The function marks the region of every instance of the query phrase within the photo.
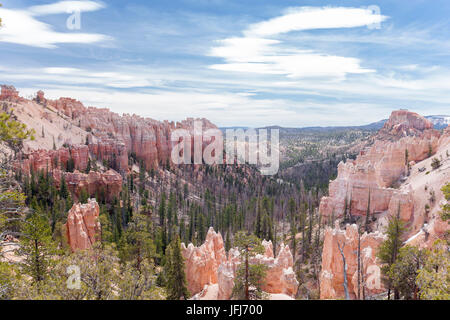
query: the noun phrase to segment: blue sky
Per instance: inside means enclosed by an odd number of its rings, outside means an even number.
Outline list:
[[[220,126],[242,125],[247,126],[277,125],[294,127],[323,125],[355,125],[368,123],[388,117],[393,109],[405,108],[424,114],[449,114],[450,90],[450,2],[445,0],[377,1],[200,0],[142,1],[46,1],[0,0],[3,5],[0,11],[4,26],[0,30],[0,83],[14,84],[25,97],[42,88],[50,99],[68,95],[95,107],[107,107],[118,113],[135,113],[157,119],[181,120],[186,117],[206,117]],[[76,9],[80,11],[80,30],[67,28],[67,20]]]

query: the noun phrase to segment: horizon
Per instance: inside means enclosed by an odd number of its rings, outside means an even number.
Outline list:
[[[341,7],[339,1],[259,1],[256,7],[253,2],[177,0],[168,5],[161,2],[130,1],[125,3],[117,1],[19,1],[3,0],[0,10],[3,26],[0,30],[2,49],[0,53],[0,82],[14,85],[22,95],[31,95],[41,88],[51,100],[63,96],[76,98],[85,105],[108,109],[119,114],[132,113],[158,120],[180,121],[188,117],[208,119],[219,127],[264,127],[276,125],[287,128],[354,126],[376,122],[388,118],[392,110],[404,108],[422,115],[444,115],[448,113],[450,73],[447,29],[450,25],[445,13],[450,4],[445,1],[415,1],[407,5],[385,1],[350,1]],[[33,29],[33,35],[24,32],[23,26]],[[74,16],[76,7],[80,12],[80,17]]]
[[[217,125],[216,123],[212,122],[215,125],[220,129],[260,129],[277,127],[281,129],[304,129],[325,128],[323,129],[332,128],[350,128],[355,127],[355,128],[368,126],[387,121],[394,111],[403,110],[414,112],[414,111],[404,108],[400,108],[391,110],[389,116],[385,118],[368,123],[362,123],[354,125],[315,125],[294,127],[288,126],[283,126],[279,124],[271,124],[257,127],[237,125],[223,126]],[[63,98],[70,98],[81,102],[85,108],[107,109],[110,112],[116,113],[120,116],[130,115],[134,117],[134,115],[162,122],[167,121],[176,123],[191,119],[202,119],[211,120],[203,117],[194,117],[187,115],[186,117],[175,120],[171,119],[157,119],[136,113],[120,112],[116,112],[107,107],[101,107],[89,105],[86,105],[81,101],[75,97],[65,96],[49,99],[54,101]],[[17,90],[20,97],[31,101],[36,96],[37,92],[42,91],[45,95],[45,91],[41,90],[28,94],[26,97],[12,84],[0,84],[0,86],[5,86],[9,87],[11,86]],[[425,118],[436,117],[443,117],[450,124],[450,114],[430,114],[428,115],[417,113]]]

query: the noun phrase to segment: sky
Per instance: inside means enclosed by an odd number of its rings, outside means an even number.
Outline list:
[[[450,114],[450,0],[373,1],[229,0],[57,1],[1,0],[0,15],[3,24],[0,30],[0,83],[14,85],[25,98],[42,89],[48,98],[70,97],[78,99],[88,106],[106,107],[117,113],[133,113],[159,120],[181,120],[187,117],[206,117],[218,126],[243,126],[256,127],[274,125],[288,127],[354,125],[366,124],[387,118],[392,110],[403,108],[425,115]]]

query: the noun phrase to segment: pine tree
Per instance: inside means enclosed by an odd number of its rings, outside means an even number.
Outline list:
[[[70,155],[69,159],[68,159],[66,168],[68,172],[73,172],[75,168],[75,164],[74,160],[71,155]]]
[[[89,157],[86,169],[86,173],[88,174],[91,170],[91,160]]]
[[[402,244],[401,238],[405,230],[404,223],[400,220],[399,216],[400,212],[400,207],[399,205],[397,216],[389,216],[389,223],[386,230],[387,238],[380,246],[377,255],[383,265],[381,269],[385,277],[385,282],[387,283],[388,291],[388,299],[390,299],[390,294],[392,287],[392,279],[389,273],[391,267],[397,260],[398,255]],[[399,299],[399,294],[398,289],[394,288],[395,299]]]
[[[239,231],[235,236],[234,242],[241,254],[241,263],[236,273],[234,285],[232,293],[232,297],[240,299],[250,300],[250,289],[251,287],[255,288],[255,298],[258,299],[262,297],[262,287],[266,274],[266,266],[262,264],[250,264],[250,259],[258,254],[263,254],[264,250],[260,240],[254,235],[250,235],[243,231]]]
[[[35,140],[34,134],[35,134],[34,128],[28,131],[26,125],[20,122],[13,119],[11,115],[4,112],[0,112],[0,141],[3,141],[9,145],[14,152],[15,156],[19,152],[23,145],[23,141],[27,139]]]
[[[125,240],[120,249],[120,256],[122,261],[131,262],[134,267],[140,272],[143,263],[145,260],[148,264],[152,264],[156,251],[151,232],[152,224],[151,219],[147,216],[140,213],[135,213],[132,218],[124,235],[124,240]]]
[[[21,247],[18,251],[26,257],[22,265],[24,272],[30,276],[35,284],[38,284],[46,279],[48,273],[48,269],[52,263],[52,257],[55,253],[55,246],[52,240],[52,236],[50,226],[46,218],[38,212],[33,212],[23,225],[23,235],[20,240]]]
[[[442,206],[442,210],[440,213],[441,219],[444,221],[446,221],[450,219],[450,183],[449,183],[444,186],[441,189],[447,202],[447,203]]]
[[[399,291],[399,295],[405,300],[416,299],[418,298],[418,287],[416,283],[416,279],[419,271],[423,267],[425,259],[425,251],[412,246],[405,246],[399,250],[399,254],[396,262],[391,267],[389,271],[389,276],[392,280],[392,285]]]
[[[433,245],[432,249],[428,252],[422,269],[418,271],[418,275],[415,282],[420,289],[420,299],[435,300],[450,300],[450,289],[449,285],[450,265],[450,253],[448,249],[448,244],[443,240],[438,240]]]
[[[187,288],[187,280],[186,280],[184,259],[181,253],[181,248],[180,239],[177,235],[174,240],[170,243],[166,250],[166,262],[164,268],[166,279],[167,300],[174,300],[187,299],[191,296]]]
[[[80,192],[79,202],[83,204],[83,203],[87,203],[89,196],[87,191],[86,188],[82,188]]]

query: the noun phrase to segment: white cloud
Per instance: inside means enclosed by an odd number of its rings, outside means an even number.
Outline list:
[[[241,46],[232,46],[218,48],[215,52],[217,57],[222,50],[222,56],[229,63],[210,65],[211,69],[226,71],[247,72],[265,74],[272,74],[285,75],[291,78],[306,78],[319,77],[339,79],[343,79],[348,73],[357,74],[376,72],[374,70],[361,68],[359,59],[314,53],[310,51],[285,52],[274,47],[271,54],[261,52],[261,55],[252,55],[244,56],[248,53],[245,49],[240,50]],[[270,52],[269,49],[260,51]]]
[[[254,37],[269,36],[295,31],[323,29],[350,28],[375,25],[384,21],[388,18],[369,9],[359,8],[331,7],[302,7],[289,9],[285,15],[262,22],[251,25],[243,34]]]
[[[43,69],[43,72],[49,74],[72,74],[83,70],[76,68],[58,67],[49,67]]]
[[[91,1],[61,1],[52,4],[44,5],[39,5],[30,7],[27,11],[33,15],[47,15],[51,14],[72,13],[77,11],[80,12],[85,12],[96,11],[101,9],[105,7],[102,3]]]
[[[69,1],[67,2],[59,2],[52,5],[37,6],[29,8],[29,10],[15,10],[0,8],[0,15],[2,18],[2,28],[0,28],[0,42],[6,42],[30,46],[46,48],[55,48],[57,44],[68,43],[76,43],[87,44],[105,41],[112,38],[101,34],[87,33],[72,33],[55,32],[51,26],[36,19],[33,15],[40,14],[63,13],[63,9],[66,9],[78,4],[78,7],[89,11],[94,10],[93,2],[87,1]],[[101,8],[100,5],[97,9]]]
[[[127,89],[141,87],[162,86],[163,82],[155,77],[154,75],[146,74],[145,71],[139,72],[131,72],[133,71],[123,72],[119,71],[115,72],[91,71],[84,69],[65,67],[49,67],[45,68],[25,68],[21,69],[15,68],[4,68],[2,76],[9,81],[27,80],[28,81],[44,81],[48,83],[56,83],[70,85],[94,85],[104,87]]]
[[[292,9],[282,16],[259,23],[253,24],[243,31],[244,36],[225,39],[216,41],[219,45],[210,50],[209,55],[225,59],[225,64],[214,64],[208,67],[215,70],[275,75],[284,75],[291,78],[324,78],[336,80],[342,80],[349,74],[359,74],[376,72],[374,70],[361,67],[359,59],[351,57],[343,57],[319,52],[302,50],[284,45],[281,40],[265,38],[293,31],[330,28],[347,28],[363,26],[367,26],[384,21],[387,17],[374,13],[370,9],[318,7],[320,8],[301,7]]]

